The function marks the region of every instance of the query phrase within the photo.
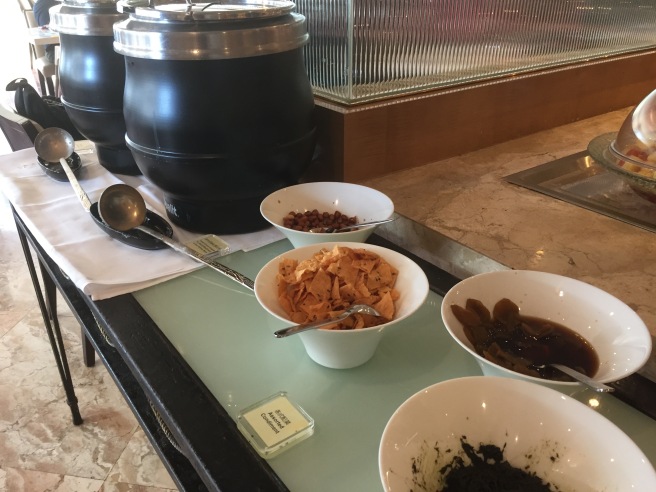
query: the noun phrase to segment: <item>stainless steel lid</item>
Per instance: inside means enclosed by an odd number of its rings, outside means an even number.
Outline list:
[[[116,52],[130,57],[162,60],[211,60],[250,57],[278,53],[298,48],[307,43],[308,39],[305,17],[293,11],[295,3],[285,0],[226,0],[218,2],[196,4],[172,3],[149,7],[133,7],[121,2],[118,8],[130,12],[129,18],[114,25],[114,48]]]
[[[127,18],[128,14],[117,11],[117,0],[63,0],[62,4],[50,9],[50,28],[54,31],[64,34],[68,34],[84,36],[113,36],[113,24]]]
[[[206,20],[210,21],[223,20],[233,20],[272,17],[277,17],[293,12],[296,3],[286,0],[227,0],[205,3],[175,3],[167,1],[158,5],[147,5],[142,2],[130,0],[120,0],[117,5],[119,10],[132,12],[135,18],[149,19],[163,21],[193,21]]]

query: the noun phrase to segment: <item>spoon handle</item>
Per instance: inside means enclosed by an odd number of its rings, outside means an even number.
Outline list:
[[[282,338],[306,331],[335,323],[347,318],[353,313],[347,310],[343,313],[333,318],[291,326],[274,332],[274,336],[277,338]]]
[[[352,225],[335,228],[322,226],[313,228],[308,232],[315,233],[327,233],[342,232],[363,227],[374,225],[378,225],[388,223],[396,220],[397,216],[395,216],[390,218],[372,221],[368,222],[358,223]]]
[[[568,375],[582,383],[588,386],[595,391],[600,392],[613,392],[614,388],[604,384],[596,381],[581,373],[572,369],[567,366],[560,364],[549,364],[553,367]]]
[[[60,158],[60,163],[72,186],[76,194],[83,206],[86,211],[89,212],[91,207],[91,203],[89,197],[84,191],[66,160],[65,158]]]
[[[391,222],[396,220],[396,216],[394,217],[368,222],[360,223],[338,228],[338,231],[344,231],[352,229],[374,225],[379,225]]]
[[[171,248],[188,256],[204,264],[237,282],[251,290],[254,290],[254,281],[238,272],[229,268],[224,265],[213,260],[208,261],[191,249],[176,241],[150,228],[143,226],[138,226],[137,229],[161,241]]]

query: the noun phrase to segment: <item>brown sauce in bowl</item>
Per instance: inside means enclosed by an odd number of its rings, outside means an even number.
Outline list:
[[[452,312],[462,325],[467,338],[473,345],[477,353],[490,361],[508,369],[530,376],[559,381],[573,381],[570,377],[553,368],[542,366],[555,363],[565,365],[591,377],[595,375],[599,367],[599,358],[593,346],[582,336],[566,326],[546,319],[521,315],[518,306],[508,299],[503,299],[495,304],[492,313],[477,299],[468,299],[464,308],[455,304],[451,306]]]

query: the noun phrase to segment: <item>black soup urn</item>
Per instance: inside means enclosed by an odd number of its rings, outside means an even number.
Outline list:
[[[253,1],[228,0],[224,2],[197,4],[169,4],[132,8],[129,18],[114,25],[114,49],[125,57],[126,74],[124,100],[127,144],[144,176],[163,191],[168,216],[176,224],[192,231],[225,234],[251,232],[267,226],[259,211],[261,200],[273,191],[298,182],[311,161],[315,145],[314,100],[301,49],[308,40],[305,17],[293,12],[295,3],[275,0]]]
[[[123,96],[125,77],[124,58],[113,50],[113,23],[127,18],[128,14],[118,12],[116,0],[63,0],[62,4],[50,10],[51,18],[50,27],[60,35],[61,50],[59,72],[62,102],[73,124],[83,136],[95,144],[100,164],[113,173],[133,175],[141,174],[130,151],[125,144],[125,125],[123,117]]]

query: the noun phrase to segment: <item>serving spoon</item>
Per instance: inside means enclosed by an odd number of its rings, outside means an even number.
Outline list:
[[[318,227],[310,229],[309,232],[314,233],[336,233],[367,226],[376,225],[382,224],[394,221],[396,217],[379,220],[354,224],[342,227],[337,228],[329,227]]]
[[[581,383],[587,386],[597,392],[613,392],[614,388],[602,383],[595,381],[586,375],[571,368],[565,365],[552,363],[539,366],[534,366],[538,368],[550,366],[566,374]]]
[[[222,264],[202,256],[187,246],[171,238],[143,225],[147,210],[145,202],[138,190],[126,184],[116,184],[110,186],[103,191],[98,201],[98,209],[100,217],[107,225],[119,231],[127,231],[133,229],[139,230],[161,241],[176,251],[184,254],[195,260],[204,264],[237,282],[251,290],[254,290],[254,281]]]
[[[336,317],[328,319],[307,323],[300,324],[285,328],[274,332],[274,336],[277,338],[282,338],[306,331],[319,328],[327,325],[334,324],[345,319],[354,314],[359,313],[375,316],[381,316],[379,312],[370,306],[361,304],[355,304]]]

